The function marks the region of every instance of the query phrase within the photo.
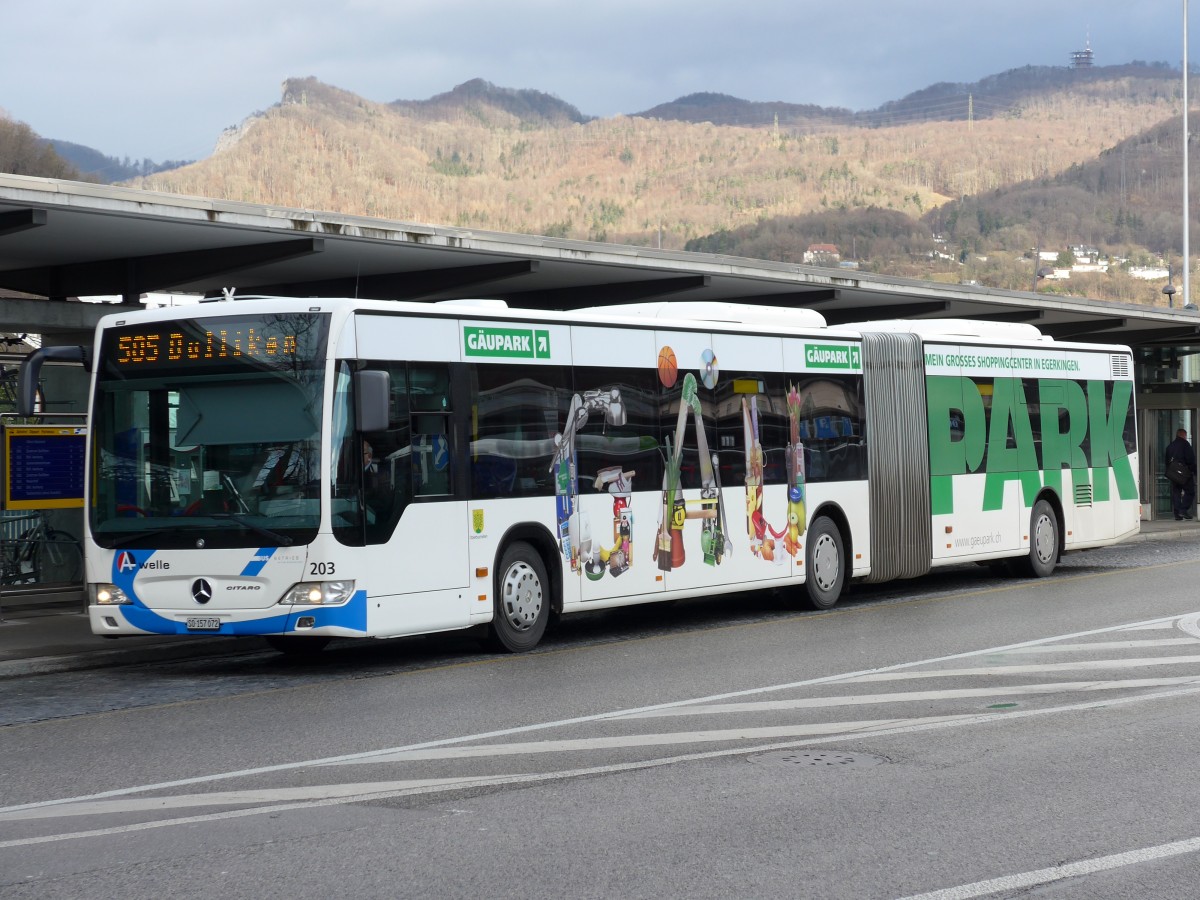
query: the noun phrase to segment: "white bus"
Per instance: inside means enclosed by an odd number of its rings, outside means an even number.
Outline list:
[[[786,585],[813,608],[833,607],[848,581],[917,577],[937,566],[972,562],[1049,575],[1062,552],[1114,543],[1139,531],[1132,355],[1126,347],[1058,343],[1029,326],[934,320],[828,328],[816,312],[705,303],[638,304],[565,313],[509,309],[501,300],[421,304],[340,299],[229,298],[197,305],[107,316],[91,348],[51,348],[32,356],[23,369],[22,391],[33,392],[42,358],[86,357],[92,373],[84,545],[91,626],[96,634],[262,635],[284,652],[316,650],[332,637],[394,637],[481,626],[496,649],[519,652],[536,646],[551,616],[585,610]]]

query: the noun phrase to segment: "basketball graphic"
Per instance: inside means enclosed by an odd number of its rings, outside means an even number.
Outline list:
[[[705,387],[710,389],[714,388],[717,382],[719,374],[719,369],[717,359],[714,353],[711,349],[705,349],[701,355],[701,362],[700,377],[702,382]]]
[[[669,389],[676,383],[678,375],[678,365],[676,355],[670,346],[663,346],[660,350],[658,357],[658,372],[661,383],[664,387]]]

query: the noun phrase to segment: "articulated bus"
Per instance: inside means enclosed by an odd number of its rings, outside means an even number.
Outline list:
[[[201,304],[104,317],[92,348],[46,348],[26,361],[21,390],[32,395],[42,358],[82,358],[92,371],[84,547],[91,627],[98,634],[259,635],[284,652],[310,652],[335,637],[393,637],[475,627],[499,651],[526,651],[537,645],[551,617],[576,611],[777,587],[818,610],[834,606],[848,582],[914,578],[934,567],[971,562],[1045,577],[1065,551],[1111,544],[1138,532],[1140,514],[1131,353],[1127,347],[1058,343],[1031,326],[947,320],[877,322],[829,329],[817,312],[710,303],[649,303],[562,313],[511,309],[501,300],[421,304],[353,299],[226,298]]]

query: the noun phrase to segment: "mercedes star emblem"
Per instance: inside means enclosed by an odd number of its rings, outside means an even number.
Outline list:
[[[191,589],[193,599],[199,604],[207,604],[212,598],[212,590],[210,584],[206,579],[200,578],[193,582]]]

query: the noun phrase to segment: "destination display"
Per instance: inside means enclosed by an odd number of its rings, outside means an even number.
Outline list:
[[[278,369],[306,368],[323,356],[328,316],[307,314],[198,318],[159,324],[152,323],[106,329],[102,342],[102,356],[106,372],[125,375],[217,369],[232,366]]]
[[[86,428],[81,426],[29,426],[9,425],[4,427],[5,468],[4,508],[14,510],[81,507],[83,503],[83,487],[86,453]]]

